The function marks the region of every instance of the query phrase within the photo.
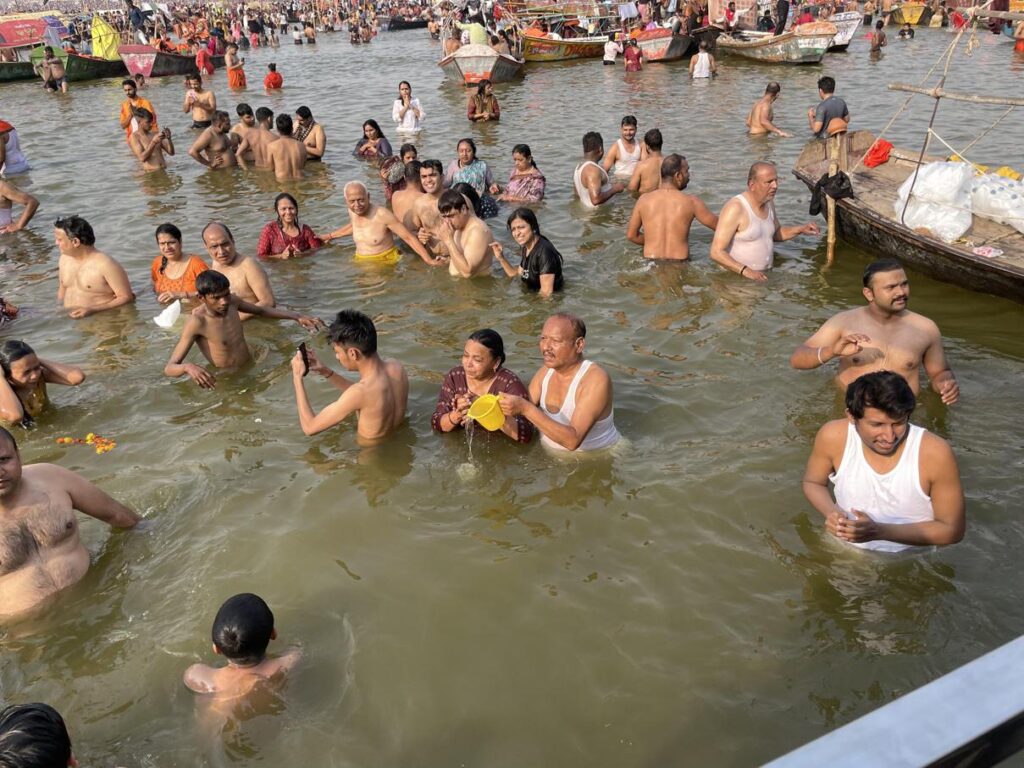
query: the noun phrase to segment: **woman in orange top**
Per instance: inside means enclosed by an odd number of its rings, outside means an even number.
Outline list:
[[[195,281],[197,276],[210,268],[203,260],[194,255],[183,256],[180,230],[172,223],[164,223],[156,229],[156,238],[160,252],[151,265],[151,273],[154,289],[161,304],[166,304],[178,299],[191,299],[197,296]]]

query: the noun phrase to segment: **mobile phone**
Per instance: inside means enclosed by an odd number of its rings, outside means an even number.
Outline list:
[[[304,368],[303,376],[307,375],[309,371],[309,359],[308,354],[307,347],[305,342],[301,342],[298,348],[298,352],[300,353]]]

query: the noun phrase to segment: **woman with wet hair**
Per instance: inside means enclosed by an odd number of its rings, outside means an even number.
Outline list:
[[[176,300],[193,299],[197,297],[195,282],[196,277],[210,267],[197,255],[184,255],[182,249],[182,234],[178,227],[170,223],[164,223],[156,229],[155,237],[160,252],[151,265],[151,278],[158,301],[162,304],[167,304]]]

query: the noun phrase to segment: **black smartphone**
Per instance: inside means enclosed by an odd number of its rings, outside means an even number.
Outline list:
[[[298,348],[298,352],[300,353],[304,367],[303,376],[307,375],[309,371],[309,359],[308,354],[307,347],[305,342],[301,342]]]

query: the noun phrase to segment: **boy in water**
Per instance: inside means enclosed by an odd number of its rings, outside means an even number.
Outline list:
[[[196,290],[201,304],[187,319],[180,338],[164,370],[165,375],[172,377],[188,375],[202,388],[214,388],[216,381],[213,375],[198,365],[183,362],[193,344],[197,344],[206,359],[217,368],[238,367],[248,362],[252,356],[245,338],[239,311],[270,318],[294,320],[310,331],[326,327],[321,320],[281,309],[259,306],[242,300],[230,292],[230,283],[224,275],[213,270],[207,270],[196,277]]]
[[[277,682],[294,667],[301,657],[301,651],[294,647],[278,658],[267,658],[266,651],[270,640],[277,638],[273,614],[265,602],[255,594],[243,593],[229,598],[220,608],[215,618],[212,629],[213,652],[227,659],[227,666],[217,668],[202,664],[194,664],[187,669],[183,679],[186,686],[196,693],[212,694],[219,699],[241,698],[247,695],[262,681]]]

